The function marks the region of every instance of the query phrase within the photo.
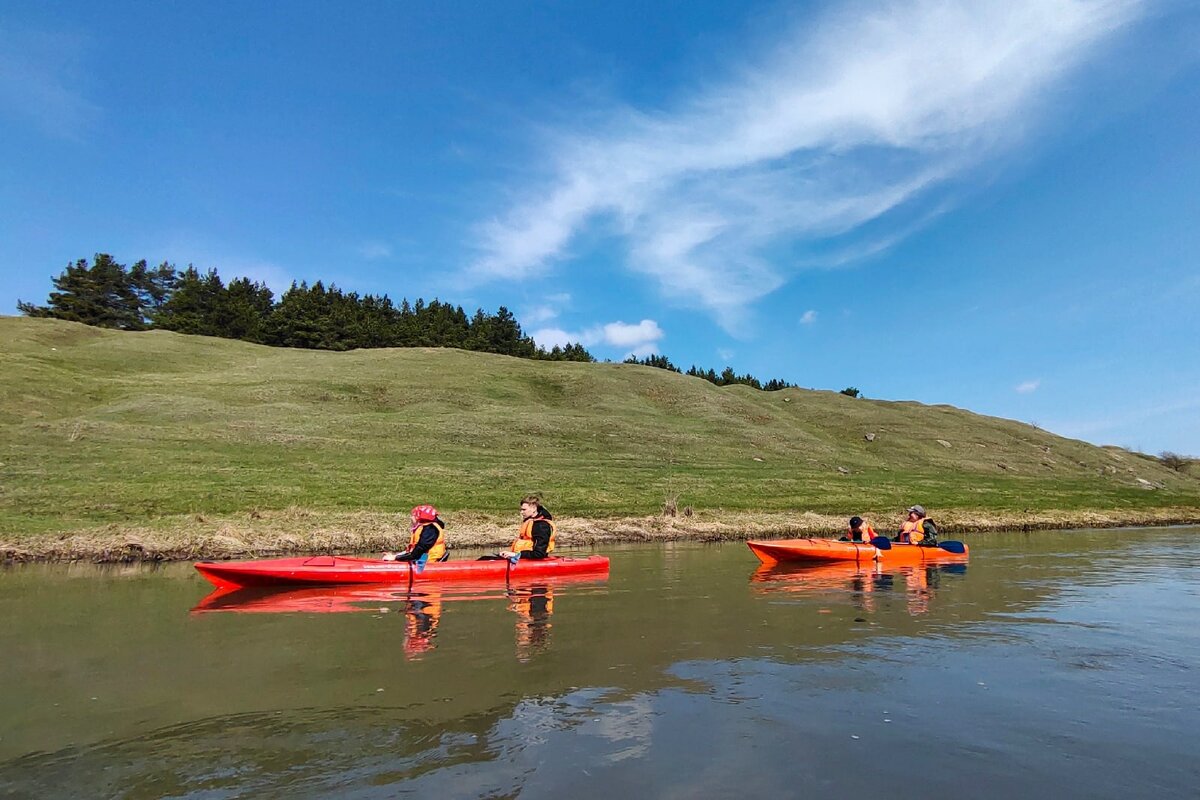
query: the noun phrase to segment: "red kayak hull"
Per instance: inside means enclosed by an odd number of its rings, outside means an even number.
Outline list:
[[[763,564],[768,565],[784,562],[842,562],[871,563],[877,558],[878,552],[873,545],[809,537],[800,539],[765,541],[748,541],[747,545]]]
[[[422,571],[407,562],[396,562],[337,556],[319,556],[235,562],[198,562],[194,567],[217,588],[236,588],[262,586],[344,585],[361,584],[418,584],[441,581],[496,581],[578,574],[607,574],[610,560],[603,556],[593,555],[584,557],[552,557],[539,560],[523,559],[513,563],[505,559],[482,561],[450,561],[427,564]]]

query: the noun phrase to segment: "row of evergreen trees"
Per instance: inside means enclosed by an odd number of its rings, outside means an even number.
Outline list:
[[[84,258],[72,264],[55,280],[46,307],[20,302],[17,308],[26,315],[64,319],[98,326],[128,330],[164,329],[190,334],[222,337],[276,346],[332,350],[390,347],[451,347],[527,358],[589,362],[595,360],[581,344],[571,344],[546,350],[524,333],[512,313],[502,305],[494,315],[478,310],[469,318],[461,307],[437,301],[402,301],[398,307],[386,296],[362,295],[318,282],[293,284],[277,301],[268,286],[240,277],[225,283],[215,269],[202,273],[190,266],[180,272],[168,262],[151,269],[144,260],[128,268],[106,254],[97,254],[92,265]]]
[[[535,359],[590,362],[596,360],[582,345],[571,343],[545,350],[524,333],[512,313],[502,305],[492,316],[478,309],[469,319],[461,306],[419,299],[410,305],[406,298],[398,307],[388,297],[344,292],[334,285],[294,283],[277,301],[268,286],[243,277],[225,283],[214,268],[202,273],[190,265],[181,272],[167,261],[152,269],[144,259],[127,268],[102,252],[91,262],[80,258],[52,280],[54,287],[45,306],[18,301],[18,309],[28,316],[57,318],[102,327],[130,330],[164,329],[189,334],[221,337],[277,346],[331,350],[390,347],[451,347]],[[742,384],[769,391],[795,386],[775,378],[764,383],[750,374],[738,375],[728,366],[721,373],[692,366],[686,373],[720,386]],[[624,361],[682,373],[665,355],[653,355]]]
[[[731,367],[726,367],[720,374],[711,369],[704,370],[694,365],[684,373],[680,368],[673,364],[667,356],[655,354],[640,358],[633,356],[626,358],[624,363],[649,366],[704,379],[718,386],[725,386],[738,384],[747,385],[759,390],[772,391],[796,387],[796,385],[779,379],[772,379],[764,383],[751,374],[737,375]]]

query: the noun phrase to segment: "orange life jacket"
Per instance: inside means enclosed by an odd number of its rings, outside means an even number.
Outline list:
[[[419,525],[411,532],[408,550],[410,551],[415,548],[426,525],[432,525],[438,530],[438,537],[435,543],[428,552],[427,559],[430,562],[435,562],[440,560],[446,553],[446,547],[444,530],[442,526],[436,522],[429,522]]]
[[[522,522],[518,535],[511,548],[512,552],[518,553],[532,550],[534,546],[532,531],[534,522],[545,521],[550,527],[551,532],[546,551],[549,555],[555,549],[556,529],[553,520],[538,516]]]
[[[871,525],[864,519],[861,528],[861,532],[864,537],[863,539],[855,539],[855,534],[853,529],[848,529],[847,537],[849,541],[854,542],[858,541],[868,543],[878,535]]]
[[[925,538],[924,528],[924,524],[927,518],[924,517],[915,521],[906,520],[902,523],[899,542],[917,544]]]

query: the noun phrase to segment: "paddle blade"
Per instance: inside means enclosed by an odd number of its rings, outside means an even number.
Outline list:
[[[420,574],[425,568],[428,558],[428,554],[426,553],[413,562],[413,566],[417,574]]]
[[[940,542],[938,546],[942,549],[955,554],[962,554],[966,552],[966,546],[960,541],[956,541],[953,540],[949,541]]]
[[[887,550],[891,549],[891,542],[887,537],[879,536],[871,539],[871,544],[879,550]]]
[[[515,554],[507,558],[510,564],[515,566],[518,562],[520,558],[519,554]]]

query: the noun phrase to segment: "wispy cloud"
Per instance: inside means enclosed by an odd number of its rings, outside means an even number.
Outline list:
[[[67,139],[77,139],[100,114],[100,108],[85,97],[81,87],[83,71],[80,54],[86,52],[86,39],[78,35],[27,30],[0,24],[0,117],[9,115],[22,118],[48,134]]]
[[[799,322],[804,325],[811,325],[815,323],[818,315],[816,311],[809,309],[800,318]]]
[[[1015,0],[987,3],[948,0],[860,3],[784,34],[749,66],[721,83],[703,86],[663,110],[612,109],[589,120],[588,131],[558,131],[542,149],[553,169],[550,179],[515,190],[520,200],[478,228],[480,254],[470,270],[475,279],[518,278],[541,273],[566,256],[575,235],[601,221],[626,242],[628,267],[649,276],[673,300],[707,309],[727,328],[735,328],[742,307],[781,286],[793,268],[767,257],[768,246],[782,241],[816,243],[854,234],[871,222],[870,241],[842,251],[871,253],[890,246],[913,224],[943,202],[934,190],[961,176],[985,156],[1019,140],[1045,95],[1110,36],[1142,13],[1140,0]]]
[[[631,355],[642,357],[658,352],[658,343],[665,334],[655,320],[645,319],[637,323],[627,323],[619,321],[593,326],[581,331],[571,332],[558,328],[546,328],[535,331],[531,335],[538,344],[543,347],[563,346],[569,343],[577,343],[589,347],[604,345],[622,350],[625,356]]]
[[[393,253],[392,247],[385,242],[379,241],[370,241],[360,244],[356,250],[357,254],[362,258],[366,260],[380,260],[390,258]]]
[[[1028,394],[1034,392],[1040,387],[1041,381],[1040,379],[1036,379],[1023,382],[1014,387],[1016,392],[1022,394]]]
[[[542,325],[558,317],[562,309],[570,307],[571,301],[571,294],[563,292],[547,295],[539,299],[538,304],[528,308],[519,315],[523,325],[528,326]]]

